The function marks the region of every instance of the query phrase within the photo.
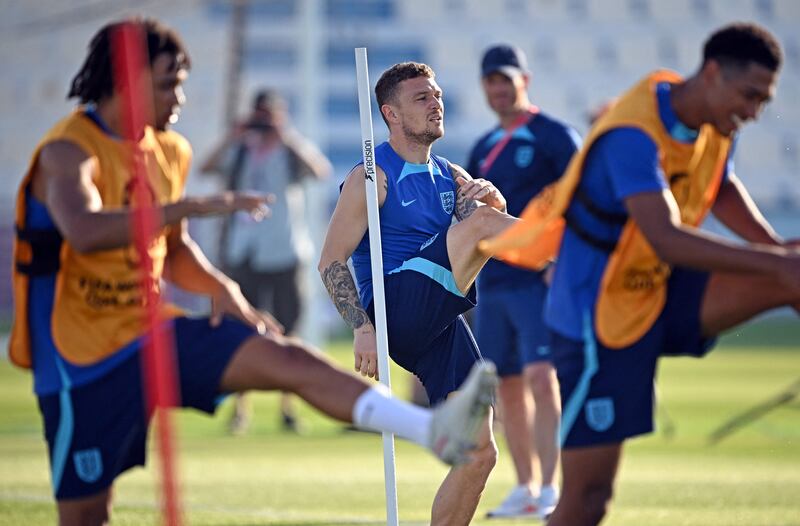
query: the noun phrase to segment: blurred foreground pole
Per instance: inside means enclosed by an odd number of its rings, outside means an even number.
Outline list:
[[[144,343],[142,352],[143,388],[146,395],[147,417],[155,413],[158,456],[161,464],[161,499],[163,523],[168,526],[179,526],[181,522],[180,496],[176,464],[175,434],[170,409],[179,405],[173,338],[170,324],[165,323],[161,316],[162,302],[159,283],[155,279],[154,264],[149,251],[152,242],[158,234],[159,218],[149,180],[144,155],[138,144],[148,123],[153,121],[153,97],[151,77],[142,73],[146,67],[147,56],[145,36],[139,26],[126,24],[112,34],[112,63],[115,88],[121,95],[123,137],[131,147],[131,176],[132,188],[130,200],[132,237],[138,256],[145,310],[144,329]]]

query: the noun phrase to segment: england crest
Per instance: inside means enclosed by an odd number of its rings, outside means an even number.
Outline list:
[[[599,432],[603,432],[607,430],[613,425],[615,418],[615,414],[613,400],[609,397],[587,400],[585,407],[585,415],[588,426],[595,431]]]
[[[524,168],[528,167],[532,163],[534,156],[534,150],[533,146],[527,145],[523,145],[516,148],[514,156],[515,165],[519,168]]]
[[[453,211],[455,198],[454,200],[454,191],[448,191],[446,192],[441,192],[440,197],[442,206],[446,214],[451,214]]]
[[[102,458],[98,447],[85,450],[77,451],[73,455],[73,460],[76,473],[81,480],[88,483],[92,483],[98,480],[102,474],[103,471]]]

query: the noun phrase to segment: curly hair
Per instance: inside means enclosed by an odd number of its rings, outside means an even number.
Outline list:
[[[178,68],[188,70],[191,66],[190,58],[180,37],[174,30],[151,18],[133,18],[109,24],[100,29],[90,42],[88,54],[82,66],[72,80],[67,99],[78,98],[81,103],[95,103],[113,94],[114,80],[111,59],[111,35],[125,24],[133,24],[139,27],[146,36],[149,64],[152,65],[156,57],[163,53],[167,53],[173,56]]]
[[[740,22],[728,25],[715,32],[705,43],[703,53],[703,65],[711,59],[723,66],[732,66],[745,69],[750,63],[756,63],[774,72],[780,69],[782,61],[782,53],[780,45],[774,36],[766,29],[756,24]]]
[[[435,73],[429,66],[423,63],[413,62],[403,62],[395,65],[383,72],[375,87],[375,93],[377,102],[379,108],[388,103],[395,101],[398,85],[403,81],[419,77],[425,77],[431,79],[435,79]],[[382,112],[381,114],[388,127],[388,122]]]

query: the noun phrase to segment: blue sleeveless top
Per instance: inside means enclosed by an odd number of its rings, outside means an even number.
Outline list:
[[[401,265],[436,235],[446,231],[452,223],[454,212],[457,186],[451,174],[447,159],[432,154],[426,165],[407,162],[396,153],[387,141],[375,148],[375,162],[386,174],[388,186],[386,198],[380,210],[381,236],[383,259],[383,273],[387,274]],[[371,303],[373,295],[368,230],[352,255],[352,262],[356,277],[361,302],[365,308]]]

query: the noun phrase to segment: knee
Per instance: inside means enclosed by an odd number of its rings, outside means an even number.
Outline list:
[[[65,506],[59,503],[59,524],[64,525],[80,525],[103,526],[110,523],[110,502],[97,500],[92,502],[83,503],[77,506],[73,505],[69,505]]]
[[[465,467],[474,472],[475,480],[481,480],[486,481],[497,462],[498,458],[498,450],[495,441],[492,439],[475,449],[471,454],[471,462]]]
[[[549,403],[556,400],[556,393],[558,388],[558,384],[553,367],[548,364],[538,364],[527,367],[525,372],[526,378],[531,388],[535,401],[540,404],[545,403]]]
[[[584,514],[587,524],[599,524],[606,514],[613,496],[613,488],[609,485],[597,485],[588,487],[584,490],[582,499],[584,510]]]
[[[97,507],[97,509],[88,514],[88,521],[83,523],[84,524],[106,525],[110,523],[110,511],[108,507],[103,505]]]
[[[330,364],[328,360],[320,351],[296,337],[276,336],[269,336],[265,338],[264,352],[277,353],[277,360],[264,361],[264,366],[274,368],[275,361],[279,362],[282,370],[292,372],[302,372],[302,374],[287,374],[282,376],[281,382],[286,383],[280,388],[294,392],[316,377],[321,368],[330,369]]]
[[[270,336],[266,338],[267,342],[266,346],[272,350],[277,350],[281,355],[281,359],[284,363],[291,364],[298,366],[307,366],[321,359],[322,355],[320,351],[296,337],[286,336]]]
[[[498,231],[497,219],[505,214],[489,206],[479,206],[463,223],[469,226],[470,230],[476,242],[495,235]]]

